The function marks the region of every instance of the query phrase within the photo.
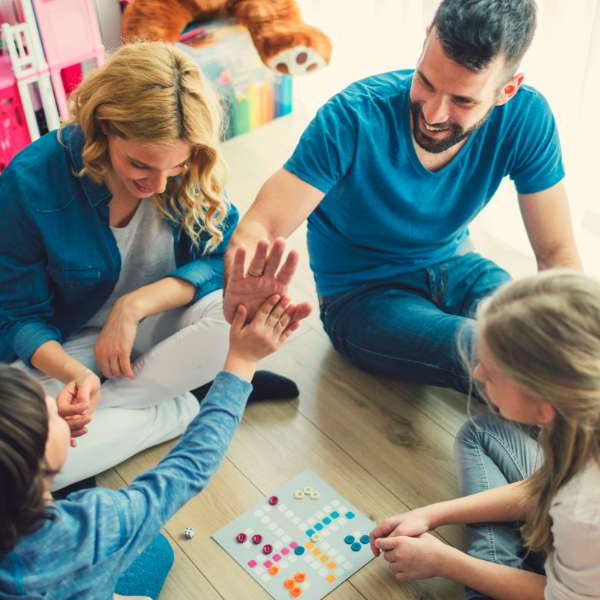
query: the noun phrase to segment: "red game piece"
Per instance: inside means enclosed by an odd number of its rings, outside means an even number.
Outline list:
[[[251,539],[252,543],[256,545],[260,544],[262,540],[262,536],[259,534],[254,534]]]
[[[262,549],[263,554],[267,555],[271,554],[271,553],[273,549],[272,545],[268,544],[265,544]]]
[[[276,496],[272,496],[268,499],[268,503],[272,506],[274,506],[278,504],[278,497]]]
[[[236,537],[236,541],[241,544],[247,541],[247,535],[244,533],[239,533]]]

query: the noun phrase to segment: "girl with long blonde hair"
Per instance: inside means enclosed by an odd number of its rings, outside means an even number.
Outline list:
[[[430,505],[387,519],[372,532],[372,549],[377,556],[382,552],[399,582],[440,575],[465,584],[467,598],[577,600],[600,598],[600,283],[581,273],[554,271],[507,284],[479,307],[477,326],[477,362],[473,374],[479,388],[500,415],[483,415],[467,422],[457,436],[456,450],[462,498]],[[468,523],[468,554],[446,545],[426,532],[448,523]],[[527,428],[519,427],[512,422],[525,424]]]
[[[224,170],[219,151],[221,118],[219,102],[196,64],[182,51],[164,43],[139,43],[121,47],[103,66],[90,74],[71,96],[71,118],[61,129],[49,133],[17,155],[0,177],[0,359],[26,370],[43,384],[48,393],[57,397],[59,413],[68,420],[76,447],[53,483],[55,490],[91,476],[148,447],[181,434],[198,411],[198,403],[190,391],[211,382],[225,356],[229,326],[222,314],[222,257],[238,218],[238,210],[228,201],[224,189]],[[293,383],[280,377],[278,398],[297,391]]]

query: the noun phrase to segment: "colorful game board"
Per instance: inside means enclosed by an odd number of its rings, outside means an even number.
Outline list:
[[[371,560],[373,556],[369,547],[369,533],[376,525],[363,515],[337,492],[311,471],[307,470],[213,535],[213,539],[276,600],[300,597],[306,600],[319,600],[328,594]]]

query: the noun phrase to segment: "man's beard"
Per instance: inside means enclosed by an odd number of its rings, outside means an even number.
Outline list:
[[[486,122],[495,106],[491,107],[481,120],[471,127],[466,130],[459,125],[451,121],[434,125],[435,127],[442,128],[449,133],[448,137],[438,140],[428,136],[422,131],[419,124],[421,120],[425,120],[423,115],[421,103],[411,101],[410,106],[412,121],[413,135],[416,142],[419,146],[428,152],[436,154],[444,151],[459,143],[469,136]]]

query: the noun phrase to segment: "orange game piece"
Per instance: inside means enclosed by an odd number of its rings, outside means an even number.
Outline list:
[[[269,573],[272,575],[277,575],[279,572],[279,567],[276,565],[271,565],[273,566],[269,567]]]
[[[314,548],[314,543],[310,542],[309,542],[305,544],[305,548],[309,550],[313,548]]]
[[[300,582],[304,582],[306,579],[306,574],[302,572],[297,572],[294,577],[295,581]]]
[[[336,569],[337,565],[337,563],[333,562],[331,562],[327,565],[329,569]]]
[[[316,548],[313,550],[313,554],[316,556],[320,555],[321,553],[320,549]]]
[[[288,579],[284,581],[284,587],[291,590],[295,585],[295,584],[293,579]]]
[[[326,577],[327,581],[331,583],[331,582],[335,581],[336,577],[333,575],[331,574]]]
[[[291,591],[290,589],[290,594],[294,597],[298,597],[301,595],[302,591],[300,587],[294,587]]]
[[[320,559],[323,562],[327,562],[329,559],[330,558],[326,555],[322,555]]]

